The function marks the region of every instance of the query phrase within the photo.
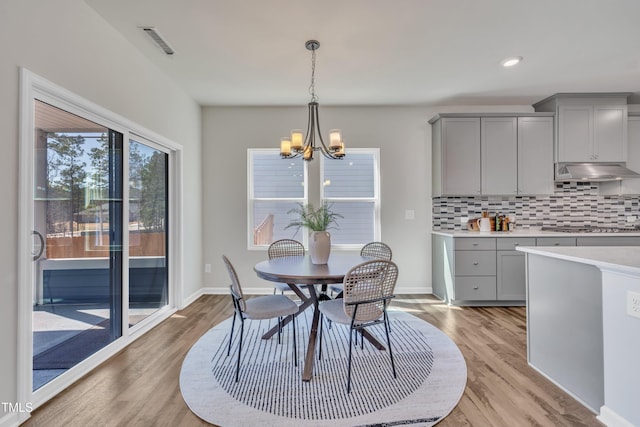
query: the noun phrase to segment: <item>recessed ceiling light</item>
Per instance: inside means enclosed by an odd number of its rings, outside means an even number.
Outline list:
[[[510,57],[505,59],[501,61],[501,64],[505,67],[511,67],[516,65],[522,61],[523,60],[523,56],[513,56],[515,57]]]

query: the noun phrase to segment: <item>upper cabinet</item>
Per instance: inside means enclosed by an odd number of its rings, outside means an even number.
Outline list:
[[[517,195],[518,158],[517,151],[517,117],[482,117],[481,122],[481,132],[480,136],[481,146],[481,160],[480,164],[481,174],[481,193],[488,195]]]
[[[554,195],[553,137],[554,131],[554,117],[518,117],[518,194],[539,195]]]
[[[626,166],[630,169],[637,172],[640,171],[640,116],[631,114],[628,118],[628,130],[627,159]],[[623,179],[618,181],[606,182],[600,183],[600,190],[601,194],[610,195],[636,195],[640,194],[640,178],[632,178],[630,179]]]
[[[443,114],[435,117],[430,121],[432,125],[433,167],[433,196],[547,194],[553,194],[553,114],[512,114]]]
[[[433,190],[434,196],[445,195],[480,195],[480,119],[476,117],[454,117],[450,118],[443,118],[432,124],[433,162]]]
[[[628,93],[608,93],[604,94],[557,94],[534,105],[535,111],[556,112],[556,154],[555,161],[559,163],[612,162],[625,162],[627,158],[627,101]]]

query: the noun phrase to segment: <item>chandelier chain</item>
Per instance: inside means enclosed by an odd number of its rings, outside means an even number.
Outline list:
[[[312,47],[312,64],[311,83],[309,89],[309,91],[311,95],[311,102],[317,102],[318,98],[315,93],[315,76],[316,54],[316,49]]]

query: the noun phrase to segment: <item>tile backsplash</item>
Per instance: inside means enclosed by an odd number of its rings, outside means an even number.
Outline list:
[[[599,194],[598,183],[576,182],[556,183],[555,194],[551,196],[484,196],[436,197],[432,199],[433,213],[433,230],[457,230],[465,228],[461,223],[461,218],[466,217],[472,218],[481,216],[482,211],[488,211],[491,216],[497,213],[516,217],[516,228],[533,228],[545,226],[580,226],[584,225],[597,226],[626,227],[633,225],[626,222],[628,216],[640,216],[639,196],[604,196]]]

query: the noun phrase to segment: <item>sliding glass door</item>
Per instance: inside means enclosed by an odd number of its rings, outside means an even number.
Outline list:
[[[129,325],[133,326],[166,305],[168,301],[168,271],[167,267],[168,241],[167,235],[168,213],[168,163],[169,155],[158,148],[154,148],[150,142],[138,138],[129,140],[129,218],[128,222],[129,244]]]
[[[133,327],[168,305],[168,253],[169,153],[153,143],[140,137],[130,138],[127,144],[123,133],[41,101],[35,99],[33,160],[32,289],[33,385],[32,390],[36,390],[127,333],[129,327]]]
[[[123,134],[40,101],[36,100],[35,106],[33,229],[34,246],[33,255],[33,390],[37,389],[57,376],[69,369],[122,335],[123,219]]]

